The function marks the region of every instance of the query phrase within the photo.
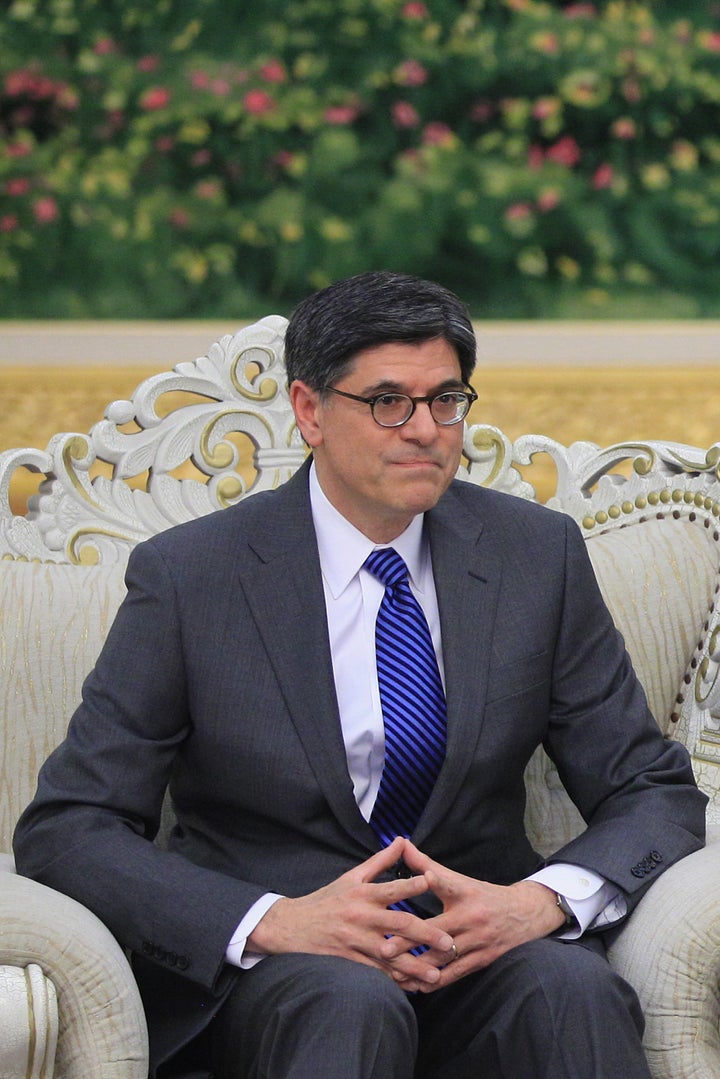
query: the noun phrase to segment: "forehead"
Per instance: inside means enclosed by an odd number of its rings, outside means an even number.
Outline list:
[[[363,350],[355,354],[341,381],[352,378],[355,383],[359,380],[370,385],[385,382],[401,385],[422,380],[431,385],[440,384],[449,380],[461,382],[461,367],[455,348],[443,337],[420,342],[389,342]]]

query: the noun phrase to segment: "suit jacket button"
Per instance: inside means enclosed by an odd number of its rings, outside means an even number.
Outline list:
[[[635,865],[631,870],[631,872],[635,877],[640,878],[644,877],[646,874],[646,870],[640,865]]]
[[[663,862],[663,857],[658,851],[654,850],[650,852],[649,858],[656,864]]]
[[[189,966],[189,961],[187,957],[183,955],[177,955],[177,966],[179,970],[186,970]]]

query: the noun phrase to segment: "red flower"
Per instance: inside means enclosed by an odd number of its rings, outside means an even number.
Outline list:
[[[586,3],[578,2],[567,6],[564,10],[564,15],[569,18],[589,18],[593,17],[597,14],[595,6],[591,3]]]
[[[427,124],[423,130],[422,139],[423,143],[427,145],[450,145],[454,139],[454,135],[451,128],[446,123],[434,121]]]
[[[544,160],[544,152],[541,146],[534,144],[529,147],[527,160],[529,168],[536,170],[542,167]]]
[[[394,103],[391,109],[392,120],[395,126],[400,129],[414,128],[418,125],[420,118],[418,113],[411,103],[403,100]]]
[[[170,92],[167,88],[158,86],[150,88],[143,93],[140,98],[140,106],[148,111],[163,109],[168,105],[171,97]]]
[[[407,60],[400,64],[396,70],[396,81],[402,85],[409,86],[420,86],[426,84],[428,77],[428,73],[426,69],[420,62],[413,60]]]
[[[19,223],[17,216],[13,214],[4,214],[0,219],[0,232],[7,233],[14,231],[18,227]]]
[[[264,90],[258,89],[247,91],[243,100],[246,110],[253,115],[260,115],[268,113],[274,110],[276,106],[274,98]]]
[[[17,142],[15,143],[9,143],[5,148],[5,152],[8,157],[17,158],[28,156],[31,152],[31,147],[28,143],[22,142]]]
[[[108,37],[103,37],[98,40],[92,50],[98,55],[108,55],[117,52],[117,47],[114,41]]]
[[[208,74],[203,71],[194,71],[191,75],[191,84],[194,89],[206,89],[209,87],[210,81]]]
[[[18,178],[20,177],[8,180],[5,187],[6,193],[11,196],[20,196],[27,193],[31,186],[28,178]]]
[[[147,55],[140,58],[137,63],[137,68],[140,72],[149,73],[157,69],[160,64],[160,58],[155,55]]]
[[[580,148],[575,140],[572,136],[563,136],[547,150],[546,155],[547,159],[570,168],[577,164],[582,156]]]
[[[532,216],[532,206],[526,202],[520,202],[509,205],[504,213],[507,220],[524,220]]]
[[[608,163],[602,163],[596,170],[592,178],[592,186],[597,190],[608,189],[612,184],[614,176],[614,171],[612,165]]]
[[[267,82],[276,84],[285,82],[287,78],[287,73],[283,64],[278,59],[274,59],[260,66],[260,75],[263,80]]]
[[[637,133],[636,125],[633,119],[629,117],[618,117],[611,126],[611,133],[619,139],[628,140],[634,139]]]
[[[325,109],[324,118],[326,122],[335,125],[344,125],[352,123],[358,117],[358,110],[356,106],[346,105],[348,106],[332,106]]]
[[[45,196],[36,200],[33,205],[33,211],[36,221],[40,224],[46,224],[54,222],[59,216],[59,209],[55,200],[50,196]]]
[[[419,0],[407,0],[402,9],[402,14],[405,18],[412,19],[423,19],[427,17],[429,13],[427,7]]]

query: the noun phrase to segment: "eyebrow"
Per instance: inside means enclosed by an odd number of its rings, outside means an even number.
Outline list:
[[[402,384],[392,380],[386,379],[369,386],[362,391],[362,396],[372,397],[386,393],[397,393],[406,396],[412,396]],[[466,390],[466,386],[461,379],[455,378],[449,378],[440,383],[433,389],[429,391],[427,395],[422,395],[431,397],[444,392],[452,390]]]

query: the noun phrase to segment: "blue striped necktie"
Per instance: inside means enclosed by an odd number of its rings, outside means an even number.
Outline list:
[[[398,835],[410,836],[430,795],[444,758],[446,735],[446,703],[436,657],[427,621],[409,586],[407,565],[393,548],[381,548],[371,553],[363,565],[386,586],[376,621],[376,663],[385,734],[385,760],[378,793],[370,821],[385,846]]]

